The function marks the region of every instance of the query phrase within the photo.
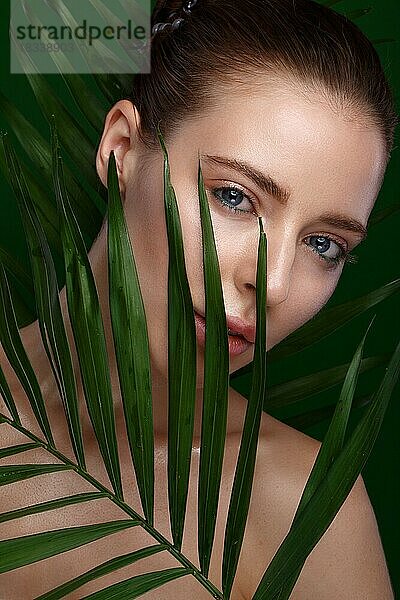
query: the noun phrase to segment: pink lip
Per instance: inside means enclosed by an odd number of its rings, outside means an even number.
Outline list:
[[[245,324],[241,319],[234,317],[227,317],[227,327],[236,333],[240,333],[240,336],[228,335],[228,339],[229,355],[237,355],[242,353],[249,349],[251,346],[255,337],[255,332],[253,327]],[[201,346],[205,347],[205,331],[206,325],[205,318],[200,314],[194,311],[196,327],[196,332],[198,341]]]
[[[234,332],[242,335],[248,342],[253,343],[255,342],[255,337],[256,331],[254,326],[247,324],[238,317],[231,316],[227,316],[227,324],[228,328]]]

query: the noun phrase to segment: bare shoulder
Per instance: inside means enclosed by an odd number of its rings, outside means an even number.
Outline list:
[[[262,420],[254,483],[247,530],[242,555],[242,573],[246,572],[246,580],[242,588],[246,598],[252,597],[265,570],[289,530],[303,491],[321,445],[318,441],[264,413]],[[394,598],[376,519],[363,479],[359,475],[350,493],[327,530],[309,555],[292,593],[291,600],[338,600],[390,600]]]

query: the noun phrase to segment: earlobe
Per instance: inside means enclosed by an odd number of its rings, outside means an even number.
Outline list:
[[[104,186],[107,187],[107,177],[109,157],[112,151],[114,151],[120,185],[121,193],[124,192],[128,175],[127,171],[128,167],[127,155],[135,143],[137,130],[140,124],[140,120],[138,112],[135,106],[128,100],[119,100],[111,109],[108,113],[105,120],[103,132],[98,148],[96,159],[96,166],[97,172]]]

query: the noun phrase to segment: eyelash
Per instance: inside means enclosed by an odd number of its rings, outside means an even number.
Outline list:
[[[257,213],[254,207],[255,198],[247,194],[240,188],[234,185],[230,185],[226,186],[220,186],[211,190],[213,195],[222,206],[227,209],[236,213],[249,214],[257,217]],[[311,251],[313,251],[322,260],[326,263],[328,263],[334,268],[338,267],[341,263],[347,263],[354,264],[358,262],[358,256],[349,253],[346,249],[345,245],[335,238],[322,233],[315,233],[306,237],[306,239],[313,237],[323,237],[330,241],[332,241],[337,244],[341,251],[338,257],[334,258],[324,256],[315,250],[311,245],[307,244]],[[244,197],[248,200],[253,207],[254,211],[252,212],[247,210],[239,209],[224,202],[216,193],[218,191],[227,189],[237,191],[242,193]]]

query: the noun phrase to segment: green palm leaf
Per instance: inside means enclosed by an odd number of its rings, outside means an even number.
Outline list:
[[[204,366],[204,380],[200,458],[198,492],[198,551],[201,570],[207,577],[215,531],[222,471],[226,434],[228,402],[229,370],[228,339],[223,294],[216,247],[204,184],[199,163],[198,172],[198,183],[203,243],[206,336]]]
[[[296,520],[272,560],[262,578],[252,600],[268,600],[275,597],[287,583],[287,579],[290,574],[294,577],[304,563],[306,558],[328,527],[349,493],[368,458],[377,437],[391,394],[399,376],[400,366],[400,344],[398,344],[379,389],[350,437],[332,464],[329,470],[308,502],[298,514]]]
[[[225,532],[222,571],[222,577],[224,596],[229,599],[238,563],[249,507],[254,472],[259,430],[263,404],[266,394],[266,254],[267,242],[263,230],[261,217],[259,220],[260,234],[258,251],[256,293],[256,334],[252,380],[250,396],[248,402],[235,474],[231,495]]]
[[[137,561],[165,550],[166,545],[154,545],[152,546],[117,557],[103,563],[81,575],[67,582],[47,593],[40,596],[35,600],[57,600],[64,597],[88,582],[131,564]],[[105,592],[107,590],[101,590]]]
[[[0,515],[0,521],[4,522],[27,515],[46,511],[77,503],[102,497],[107,497],[126,513],[134,522],[142,527],[173,556],[179,561],[184,568],[171,573],[157,574],[130,580],[126,584],[138,594],[144,593],[145,589],[152,589],[178,575],[191,574],[208,590],[213,597],[222,599],[222,595],[215,587],[178,549],[153,527],[149,521],[140,517],[136,511],[126,505],[118,491],[114,494],[106,488],[78,465],[73,463],[53,446],[45,443],[34,434],[25,429],[17,420],[10,419],[4,415],[0,415],[0,423],[7,424],[29,438],[33,443],[25,445],[25,449],[41,446],[64,464],[57,465],[14,465],[3,467],[1,478],[4,485],[16,481],[54,471],[74,469],[84,479],[96,487],[98,492],[87,494],[80,494],[40,503],[12,511],[7,512]],[[70,208],[65,192],[61,162],[59,158],[54,165],[54,183],[61,211],[62,231],[71,226],[71,220]],[[65,544],[72,548],[80,534],[77,528],[71,528],[65,531]],[[36,560],[35,545],[28,543],[27,548],[26,564],[32,560]],[[118,568],[119,562],[115,562],[99,565],[98,569],[89,575],[100,573],[103,567],[110,571]],[[57,157],[58,147],[55,123],[53,123],[52,137],[54,156]],[[80,364],[86,358],[85,347],[77,344],[78,357]],[[81,292],[71,287],[71,305],[77,304],[75,296],[81,297]],[[111,183],[117,181],[116,176],[115,162],[111,161],[110,169],[111,175],[110,179]],[[49,551],[50,556],[58,553],[57,545],[53,545]],[[15,452],[15,447],[8,448],[9,453]],[[77,234],[78,249],[82,245]],[[85,264],[82,248],[81,264]],[[125,583],[121,582],[121,589],[125,590]],[[117,252],[114,248],[112,256],[117,256]],[[127,233],[126,224],[121,230]],[[57,535],[53,532],[44,532]],[[82,539],[82,544],[87,543]]]
[[[342,304],[323,310],[318,317],[312,320],[300,329],[291,335],[278,347],[271,351],[271,355],[274,359],[286,357],[323,339],[330,334],[336,331],[355,317],[370,309],[399,291],[400,289],[400,278],[393,281],[356,299],[351,300]]]
[[[349,365],[345,364],[297,378],[293,379],[287,382],[271,387],[265,400],[264,406],[264,410],[274,410],[302,402],[306,398],[319,393],[324,393],[332,387],[341,383],[347,371]],[[361,361],[360,373],[367,372],[387,362],[388,356],[369,357],[365,358]]]
[[[83,77],[76,73],[67,57],[67,54],[62,52],[53,52],[49,54],[57,67],[61,77],[69,90],[77,106],[86,119],[89,125],[98,133],[100,133],[100,128],[105,116],[106,108],[105,103],[102,104],[85,82]],[[28,21],[36,26],[43,26],[43,22],[38,17],[32,9],[32,5],[25,0],[22,0],[23,9]],[[46,90],[52,94],[50,88]],[[67,110],[65,106],[63,110]],[[69,120],[71,115],[68,115]]]
[[[50,187],[52,183],[52,159],[51,150],[48,143],[39,132],[21,112],[0,92],[0,110],[9,123],[21,146],[27,154],[32,162],[38,177]],[[65,168],[66,183],[71,196],[73,211],[84,232],[92,239],[96,236],[102,221],[102,214],[98,207],[104,205],[104,201],[94,189],[93,193],[96,203],[90,198],[78,179],[72,175],[70,169]],[[44,194],[39,200],[44,210],[48,200]]]
[[[21,424],[20,418],[13,398],[9,387],[3,371],[0,364],[0,394],[4,401],[6,406],[10,413],[13,419],[16,423]],[[4,422],[0,417],[0,423]],[[0,265],[1,267],[1,260]]]
[[[29,274],[25,269],[20,260],[2,248],[0,246],[0,260],[12,276],[17,280],[24,290],[24,294],[28,296],[34,296],[34,289],[33,282]]]
[[[89,414],[104,462],[114,490],[122,499],[122,487],[116,435],[110,375],[107,359],[105,335],[95,283],[81,234],[70,206],[65,186],[62,163],[58,151],[58,142],[54,120],[52,126],[52,134],[54,185],[60,212],[63,216],[61,231],[65,262],[68,309],[75,341],[79,355],[83,386]]]
[[[53,438],[41,390],[33,369],[30,363],[19,334],[17,321],[12,302],[9,284],[5,270],[0,261],[0,340],[8,359],[14,370],[27,396],[34,414],[39,425],[47,440],[50,444],[54,444]],[[11,404],[11,408],[15,409],[15,404]],[[4,377],[2,374],[3,383],[4,385]]]
[[[134,258],[124,217],[120,194],[114,152],[109,158],[108,177],[108,190],[109,194],[108,213],[108,239],[109,291],[112,328],[128,438],[143,508],[146,519],[152,524],[154,509],[154,452],[151,375],[149,346],[144,305]]]
[[[0,574],[22,566],[33,563],[86,544],[93,541],[116,532],[121,531],[129,527],[137,526],[139,523],[132,520],[121,520],[110,522],[56,530],[24,536],[17,538],[0,541]]]
[[[294,517],[292,522],[291,529],[297,521],[300,514],[326,476],[332,464],[336,459],[343,447],[350,412],[354,397],[361,364],[361,359],[366,337],[372,323],[372,321],[369,327],[354,355],[347,372],[336,408],[328,430],[325,436],[304,489]],[[288,600],[303,567],[303,563],[296,571],[288,577],[276,600]]]
[[[170,508],[171,528],[175,546],[180,549],[182,541],[188,489],[192,448],[196,387],[196,338],[193,306],[185,266],[182,234],[175,192],[170,181],[170,170],[167,150],[160,132],[158,132],[159,139],[164,155],[164,201],[169,250],[168,283],[168,488]]]
[[[84,597],[82,600],[110,600],[108,599],[119,600],[134,599],[175,579],[190,574],[188,570],[184,568],[174,568],[166,570],[148,573],[143,575],[139,575],[113,585],[107,588]]]
[[[85,171],[85,175],[89,178],[89,183],[95,189],[98,183],[96,172],[94,168],[94,153],[93,144],[88,136],[86,131],[66,108],[64,104],[57,96],[53,94],[50,86],[45,79],[43,75],[29,72],[33,64],[28,54],[21,51],[19,44],[15,43],[14,46],[16,50],[23,69],[26,67],[26,76],[30,84],[38,104],[47,120],[50,122],[52,114],[58,114],[58,126],[60,138],[69,155],[77,166],[84,167]]]
[[[302,413],[288,417],[283,419],[285,423],[295,428],[302,430],[305,428],[310,427],[324,420],[332,417],[335,409],[335,404],[330,404],[324,407],[311,410],[306,413]],[[360,396],[355,398],[353,402],[353,408],[360,408],[367,405],[371,399],[371,395],[367,395],[365,396]]]
[[[40,447],[40,445],[32,442],[32,443],[21,444],[5,448],[0,449],[0,459],[6,457],[14,455],[27,450],[36,448]]]
[[[0,523],[1,523],[25,516],[57,509],[66,506],[107,497],[107,494],[99,492],[91,492],[89,493],[83,493],[40,503],[4,513],[0,513]],[[38,446],[38,443],[33,445]],[[27,447],[29,444],[25,444]]]
[[[0,486],[7,485],[12,483],[41,475],[45,473],[51,473],[56,471],[72,469],[72,467],[68,465],[54,464],[24,464],[8,465],[0,466]]]
[[[323,309],[320,313],[309,322],[283,340],[278,346],[269,351],[269,361],[281,359],[301,351],[337,331],[341,327],[353,319],[396,293],[400,290],[400,279],[396,279],[360,297],[332,307]],[[237,371],[231,376],[234,378],[249,373],[251,369],[251,363]]]
[[[71,355],[67,336],[64,325],[59,297],[56,273],[51,253],[42,227],[34,209],[27,185],[13,149],[4,135],[3,142],[7,163],[12,177],[14,193],[17,200],[28,244],[34,284],[39,324],[43,344],[54,375],[66,415],[72,445],[79,464],[84,468],[85,464],[82,435],[79,418],[76,384]]]
[[[39,218],[50,244],[54,247],[56,251],[60,251],[58,225],[58,215],[55,207],[49,199],[47,191],[43,189],[43,185],[40,181],[39,177],[32,172],[23,161],[19,160],[20,169],[24,174],[30,193],[32,200],[39,215]],[[9,170],[4,152],[4,140],[3,145],[0,149],[0,167],[10,187],[13,188],[14,182],[10,170]],[[30,275],[25,275],[25,286],[29,289],[32,285]],[[7,138],[7,134],[2,134],[3,140]]]
[[[346,372],[347,364],[273,387],[266,398],[265,307],[265,241],[261,221],[257,273],[257,336],[254,362],[232,376],[252,371],[252,383],[225,532],[222,594],[207,577],[213,544],[225,437],[227,398],[227,335],[218,260],[200,167],[198,174],[199,202],[203,239],[203,257],[207,326],[199,487],[198,542],[200,570],[181,551],[189,483],[196,375],[196,345],[193,307],[186,274],[181,229],[175,194],[170,181],[168,155],[160,132],[159,137],[164,156],[164,197],[170,259],[168,277],[168,333],[169,397],[168,482],[172,543],[153,526],[154,471],[149,359],[146,320],[132,251],[120,201],[114,155],[110,157],[108,177],[109,197],[108,233],[110,312],[127,433],[145,518],[123,500],[109,373],[101,312],[82,234],[93,240],[98,231],[105,205],[94,173],[92,140],[107,106],[128,93],[132,76],[97,74],[92,77],[104,96],[93,105],[83,78],[64,75],[65,82],[90,127],[82,127],[43,77],[28,76],[34,93],[48,120],[54,111],[61,120],[61,138],[68,150],[67,164],[80,164],[85,186],[61,163],[54,123],[52,132],[53,152],[37,130],[4,96],[0,96],[0,106],[31,161],[0,158],[1,166],[15,193],[29,200],[25,215],[31,219],[26,235],[35,266],[31,277],[7,250],[0,247],[0,341],[13,368],[24,387],[45,440],[23,428],[5,376],[0,366],[0,392],[12,418],[0,414],[0,423],[26,436],[27,442],[1,449],[0,459],[40,447],[61,464],[19,464],[0,467],[0,486],[57,471],[74,470],[86,483],[90,482],[97,491],[37,503],[0,514],[0,523],[105,497],[125,512],[127,520],[45,532],[0,542],[0,567],[6,571],[53,556],[130,526],[141,526],[157,544],[111,559],[43,594],[41,600],[61,598],[86,583],[154,553],[166,551],[177,560],[181,567],[134,576],[85,597],[90,599],[135,598],[186,574],[197,579],[213,598],[229,599],[237,568],[249,504],[262,408],[281,407],[285,399],[294,402],[341,382]],[[380,364],[382,356],[361,360],[363,340],[351,362],[333,418],[307,483],[291,529],[262,578],[254,599],[284,600],[289,597],[304,561],[339,509],[367,459],[376,438],[399,369],[397,348],[381,385],[348,442],[344,442],[349,413],[359,373]],[[59,295],[49,247],[65,259],[68,307],[90,416],[114,492],[108,489],[83,469],[83,455],[76,449],[77,465],[54,447],[43,397],[18,333],[18,323],[27,322],[33,279],[41,328],[51,332],[55,305],[46,301]],[[269,353],[271,361],[291,355],[313,344],[399,290],[399,279],[360,298],[325,311]],[[63,343],[63,325],[60,319],[51,343],[59,348],[60,363],[53,369],[58,384],[66,377],[68,348]],[[58,215],[46,189],[53,180],[61,221],[62,245],[59,236]],[[9,285],[4,267],[27,291],[24,297]],[[369,223],[379,222],[397,210],[397,205],[376,213]],[[369,12],[369,8],[346,13],[355,19]],[[85,140],[85,160],[80,161],[82,135]],[[74,395],[70,391],[63,399],[64,403]],[[340,0],[330,0],[324,4],[332,6]],[[68,426],[73,420],[66,409]],[[327,492],[336,489],[333,499]]]

